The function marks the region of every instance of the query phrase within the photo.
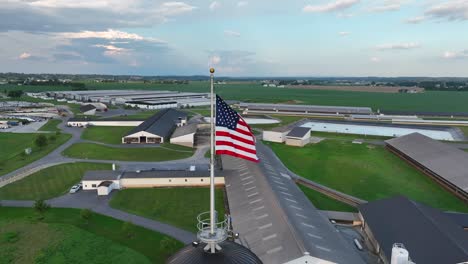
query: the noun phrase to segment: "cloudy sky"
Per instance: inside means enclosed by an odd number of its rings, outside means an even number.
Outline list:
[[[192,1],[126,0],[0,0],[0,72],[136,74],[147,75],[183,75],[206,74],[209,66],[216,66],[218,75],[231,76],[468,76],[468,0],[244,0],[196,0]]]

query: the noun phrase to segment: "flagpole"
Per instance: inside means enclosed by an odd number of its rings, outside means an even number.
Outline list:
[[[211,133],[210,137],[211,141],[210,148],[210,202],[210,234],[215,236],[215,193],[214,160],[215,151],[214,140],[214,134],[215,130],[214,121],[214,101],[215,103],[214,94],[214,72],[215,72],[214,68],[210,68],[210,80],[211,92],[210,96],[211,104],[211,116],[210,120],[211,126]],[[216,245],[211,245],[211,249],[214,254],[214,246]]]

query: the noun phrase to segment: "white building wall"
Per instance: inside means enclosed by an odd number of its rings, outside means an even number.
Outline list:
[[[85,115],[95,115],[96,113],[96,109],[94,109],[90,110],[82,113]]]
[[[145,121],[68,121],[66,125],[73,126],[122,126],[135,127],[137,126],[144,122]]]
[[[290,131],[283,132],[269,131],[263,131],[263,140],[272,142],[281,143],[285,142],[286,138],[286,136]]]
[[[159,143],[164,143],[164,138],[157,135],[152,134],[145,131],[141,131],[124,137],[122,139],[122,143],[125,143],[125,138],[135,138],[144,137],[149,138],[149,137],[153,138],[157,138],[157,137],[161,138],[161,142]]]
[[[83,190],[94,190],[98,189],[99,184],[106,180],[96,180],[92,181],[82,180]],[[113,180],[113,189],[120,189],[120,181],[118,180]],[[94,184],[94,188],[93,186]]]
[[[195,133],[190,133],[192,134],[189,134],[173,138],[170,139],[170,143],[172,144],[176,144],[186,146],[193,147],[194,143],[194,137]]]
[[[330,123],[320,122],[309,122],[301,126],[304,127],[309,127],[312,131],[323,132],[328,132],[349,134],[370,135],[392,137],[398,137],[409,134],[417,132],[424,135],[437,140],[441,140],[454,141],[454,138],[450,132],[438,130],[432,130],[412,128],[385,127],[381,126],[372,126],[366,125],[348,124]]]
[[[207,175],[207,177],[202,177],[192,178],[194,177],[186,178],[178,178],[180,177],[174,178],[124,178],[120,180],[121,187],[122,189],[129,188],[141,188],[164,187],[180,187],[203,186],[210,186],[210,179]],[[225,183],[224,177],[215,177],[215,185],[224,185]]]

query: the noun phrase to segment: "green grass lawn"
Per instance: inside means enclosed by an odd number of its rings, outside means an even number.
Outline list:
[[[146,110],[148,111],[143,111],[135,113],[136,114],[121,116],[111,117],[107,118],[103,118],[103,120],[141,120],[143,121],[154,115],[161,110]]]
[[[138,226],[132,226],[130,236],[122,230],[124,222],[116,219],[93,213],[88,221],[80,218],[80,210],[74,209],[66,209],[52,208],[45,212],[43,220],[39,222],[37,213],[30,208],[18,208],[0,207],[0,263],[104,263],[164,263],[167,258],[182,247],[182,243],[164,235]]]
[[[160,221],[194,232],[197,232],[196,225],[197,223],[196,218],[198,214],[209,210],[209,188],[153,188],[151,189],[128,189],[117,192],[111,200],[110,205],[114,208]],[[224,204],[224,197],[222,189],[216,189],[216,209],[220,215],[225,215]]]
[[[70,139],[72,135],[66,134],[62,134],[56,135],[56,141],[50,141],[47,146],[40,148],[35,146],[34,142],[38,134],[30,133],[0,133],[0,144],[1,148],[0,155],[0,175],[8,173],[24,166],[43,157]],[[23,155],[25,148],[32,148],[32,153],[29,155]],[[54,135],[53,134],[46,136],[50,137]]]
[[[48,199],[62,195],[68,192],[71,187],[80,181],[86,171],[91,170],[111,170],[111,164],[85,163],[70,163],[58,165],[44,169],[18,181],[12,183],[0,188],[0,200],[27,200]]]
[[[90,126],[85,129],[81,137],[82,139],[100,142],[110,144],[122,144],[122,138],[135,127],[110,127],[94,126]]]
[[[57,127],[60,123],[61,125],[62,120],[56,119],[51,119],[47,121],[47,123],[40,128],[39,131],[51,131],[56,132],[54,131],[59,131],[61,130]]]
[[[460,200],[434,182],[428,177],[421,173],[399,158],[382,147],[364,144],[359,145],[337,140],[326,140],[314,145],[309,145],[303,148],[298,148],[280,144],[268,143],[289,169],[302,176],[340,191],[370,201],[398,195],[404,195],[415,200],[440,209],[468,212],[468,207]]]
[[[368,135],[350,134],[341,133],[321,132],[311,131],[311,135],[315,137],[319,137],[331,139],[336,139],[343,140],[352,141],[355,139],[366,139],[373,140],[371,139],[380,140],[386,140],[391,138],[393,137],[379,136]]]
[[[193,149],[185,147],[166,144],[162,145],[164,147],[144,148],[123,148],[103,146],[101,145],[89,143],[78,143],[71,146],[64,151],[64,155],[76,158],[89,159],[110,160],[133,161],[164,161],[181,159],[191,157],[193,154]]]
[[[334,211],[353,212],[357,212],[357,209],[351,206],[331,198],[323,194],[312,189],[306,187],[302,185],[298,184],[299,187],[313,204],[317,209],[322,210]]]

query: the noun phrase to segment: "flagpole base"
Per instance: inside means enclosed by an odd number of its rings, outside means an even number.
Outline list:
[[[213,253],[222,249],[218,244],[228,239],[229,234],[229,230],[228,219],[224,215],[222,221],[217,222],[217,216],[213,229],[210,224],[210,212],[205,212],[200,214],[199,214],[197,218],[198,222],[197,226],[198,230],[197,236],[200,241],[207,244],[205,248],[204,248],[206,252]]]

